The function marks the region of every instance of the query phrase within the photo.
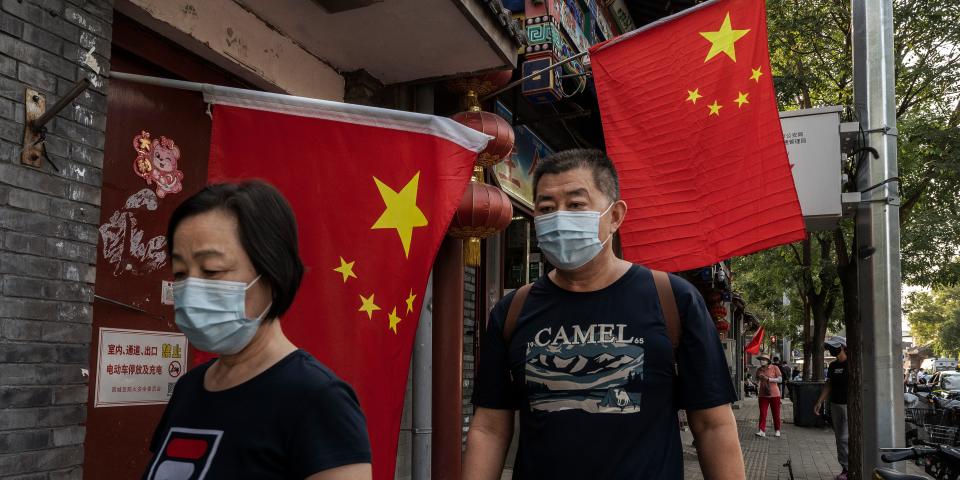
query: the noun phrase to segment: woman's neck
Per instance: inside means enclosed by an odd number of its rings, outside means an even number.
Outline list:
[[[251,342],[242,350],[236,354],[220,356],[206,372],[204,380],[204,387],[211,391],[225,390],[241,384],[255,377],[297,349],[284,334],[279,321],[273,320],[260,326]]]

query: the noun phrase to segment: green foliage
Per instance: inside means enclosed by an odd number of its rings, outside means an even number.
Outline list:
[[[910,322],[915,342],[919,344],[931,344],[935,353],[942,357],[956,358],[960,352],[960,285],[940,288],[929,292],[922,291],[913,293],[909,296],[906,311]]]
[[[894,0],[894,42],[896,103],[898,116],[898,156],[901,184],[901,233],[903,281],[908,284],[926,286],[960,285],[960,2],[936,0]],[[849,0],[767,0],[770,55],[779,107],[784,110],[834,105],[844,106],[848,121],[855,120],[853,105],[853,66],[851,32],[851,9]],[[777,330],[781,335],[800,331],[803,304],[810,304],[809,291],[805,295],[799,280],[802,269],[796,244],[734,260],[735,288],[743,292],[748,309],[759,315],[771,331]],[[822,284],[836,281],[838,250],[823,259],[815,247],[808,277],[820,292]],[[848,257],[854,257],[850,221],[843,222]],[[785,290],[793,303],[785,312],[781,301]],[[849,175],[855,170],[854,158],[843,166]],[[839,311],[831,312],[831,328],[837,327]],[[815,239],[832,232],[815,233]],[[951,333],[937,330],[939,336]]]

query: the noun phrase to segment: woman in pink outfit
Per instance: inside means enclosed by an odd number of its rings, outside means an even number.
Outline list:
[[[771,365],[769,357],[759,356],[761,366],[757,369],[756,376],[759,381],[759,406],[760,410],[759,431],[755,433],[756,436],[765,437],[767,411],[768,405],[772,410],[776,438],[781,436],[781,396],[779,385],[782,381],[782,376],[778,366]]]

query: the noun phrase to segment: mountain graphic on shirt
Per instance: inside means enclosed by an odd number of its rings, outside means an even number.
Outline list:
[[[639,392],[628,391],[629,386],[637,380],[642,380],[644,361],[644,350],[642,346],[631,343],[620,343],[613,342],[584,344],[539,346],[532,343],[528,345],[525,368],[525,380],[532,410],[554,411],[576,409],[596,413],[632,413],[639,410]]]

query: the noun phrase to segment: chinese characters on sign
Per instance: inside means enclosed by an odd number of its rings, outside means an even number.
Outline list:
[[[105,328],[101,328],[99,334],[97,375],[94,407],[105,407],[131,405],[164,404],[169,400],[177,379],[183,371],[183,366],[186,362],[187,343],[184,335],[179,333]]]
[[[803,130],[798,132],[784,132],[784,140],[786,145],[804,144],[808,142],[804,135]]]

